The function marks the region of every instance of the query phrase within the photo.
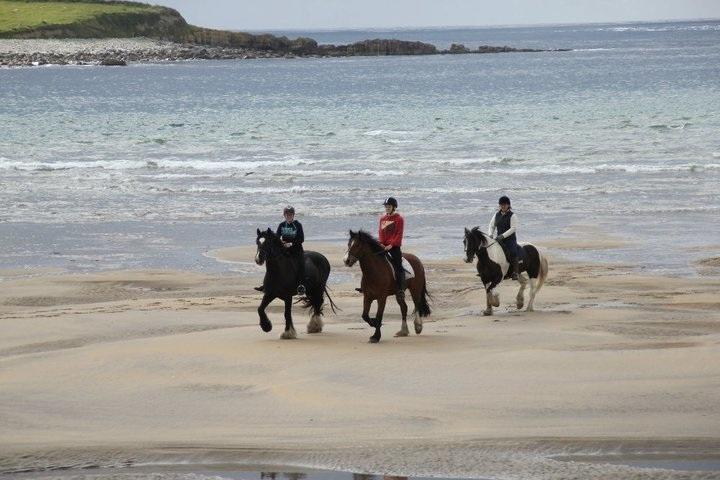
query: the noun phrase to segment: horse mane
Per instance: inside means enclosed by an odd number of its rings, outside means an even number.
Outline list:
[[[482,247],[487,247],[487,235],[482,232],[478,226],[474,227],[470,232],[479,242],[479,246]]]
[[[384,247],[380,243],[373,235],[361,229],[356,234],[360,241],[370,246],[371,250],[376,254],[384,251]]]

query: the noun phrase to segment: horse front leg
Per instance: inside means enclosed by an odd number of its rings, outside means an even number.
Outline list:
[[[285,309],[284,313],[286,325],[285,326],[285,331],[281,335],[280,339],[296,339],[297,335],[292,321],[292,297],[288,297],[284,299],[285,305]]]
[[[401,296],[396,296],[396,300],[397,300],[400,307],[402,319],[401,329],[394,335],[397,337],[405,337],[409,335],[409,330],[407,324],[407,312],[408,308],[404,296],[400,297]]]
[[[262,300],[260,305],[257,310],[260,318],[260,326],[263,331],[267,333],[272,330],[272,324],[269,319],[265,311],[266,308],[271,302],[275,298],[265,293]]]
[[[375,319],[370,317],[369,313],[373,299],[370,298],[366,295],[364,295],[363,300],[363,306],[362,319],[372,327],[375,327]]]
[[[386,298],[382,297],[377,299],[378,306],[375,321],[375,332],[369,339],[370,343],[378,343],[381,338],[381,333],[382,319],[386,302]]]
[[[486,285],[486,308],[483,312],[483,316],[489,316],[493,315],[493,306],[499,307],[499,295],[494,292],[494,288],[498,285],[494,283],[490,283]]]

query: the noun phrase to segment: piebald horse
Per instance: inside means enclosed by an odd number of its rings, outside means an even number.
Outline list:
[[[271,332],[272,325],[264,309],[275,299],[279,298],[284,301],[285,331],[281,334],[282,339],[297,339],[296,331],[292,319],[292,297],[297,294],[297,260],[291,257],[284,247],[281,239],[269,228],[265,231],[257,230],[255,262],[259,265],[266,264],[266,272],[263,283],[264,296],[258,309],[260,320],[260,326],[264,332]],[[327,290],[327,282],[330,272],[330,265],[326,257],[319,253],[311,251],[304,251],[306,295],[300,299],[304,308],[309,308],[311,312],[311,319],[307,326],[307,333],[322,333],[323,324],[321,318],[323,311],[325,295],[328,299],[331,307],[335,313],[335,306]]]
[[[495,240],[485,234],[476,227],[471,230],[465,229],[464,247],[465,251],[465,263],[472,263],[474,257],[477,256],[477,270],[486,291],[487,308],[482,314],[488,316],[493,314],[493,307],[499,307],[500,303],[499,294],[495,292],[495,288],[505,279],[510,277],[510,265],[500,244]],[[526,311],[533,311],[535,297],[545,281],[548,273],[548,261],[537,248],[529,243],[520,246],[524,251],[525,257],[520,266],[520,273],[519,278],[520,288],[516,297],[516,304],[519,311],[524,305],[524,292],[528,283],[530,287],[530,295]],[[525,278],[524,273],[529,277]]]
[[[396,295],[397,289],[392,266],[382,245],[370,234],[362,230],[354,233],[351,229],[349,233],[348,249],[343,260],[346,266],[351,267],[359,260],[362,273],[361,288],[364,295],[362,319],[375,329],[375,333],[369,339],[370,343],[380,342],[382,321],[387,298],[392,295]],[[415,255],[404,253],[403,257],[410,263],[415,277],[407,279],[406,284],[415,305],[414,316],[414,330],[419,335],[422,331],[423,325],[422,318],[430,315],[431,311],[428,302],[428,295],[424,268],[421,262]],[[403,337],[410,335],[407,324],[407,306],[404,297],[396,297],[401,309],[402,325],[396,336]],[[368,315],[373,301],[377,301],[377,310],[376,317],[372,318]]]

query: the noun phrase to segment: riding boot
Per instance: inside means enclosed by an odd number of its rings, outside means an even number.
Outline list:
[[[405,272],[401,269],[402,270],[396,274],[398,275],[396,297],[399,299],[403,299],[405,296],[406,283],[405,278]]]
[[[254,290],[261,292],[265,291],[264,290],[264,285],[261,285],[257,287],[254,287]]]
[[[514,281],[519,279],[519,261],[518,257],[514,257],[512,260],[512,266],[513,270],[511,276],[511,277]]]

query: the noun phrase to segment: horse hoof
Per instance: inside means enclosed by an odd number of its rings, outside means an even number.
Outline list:
[[[422,333],[423,328],[423,324],[421,323],[416,323],[414,324],[415,332],[418,335]]]
[[[272,329],[272,323],[266,320],[261,320],[260,322],[260,326],[262,330],[266,333],[270,332]]]
[[[534,308],[529,306],[526,310],[528,312],[534,312]]]
[[[369,343],[375,344],[373,343],[377,343],[381,340],[378,337],[372,336],[369,339]]]
[[[518,310],[521,310],[523,308],[524,304],[525,303],[519,302],[518,301],[517,306],[516,304]]]
[[[409,332],[406,330],[399,330],[395,335],[395,337],[405,337],[409,336]]]
[[[483,316],[491,316],[493,315],[493,311],[491,310],[484,310],[482,313]]]
[[[288,330],[284,331],[280,338],[285,340],[296,339],[297,337],[296,331],[293,329]]]

